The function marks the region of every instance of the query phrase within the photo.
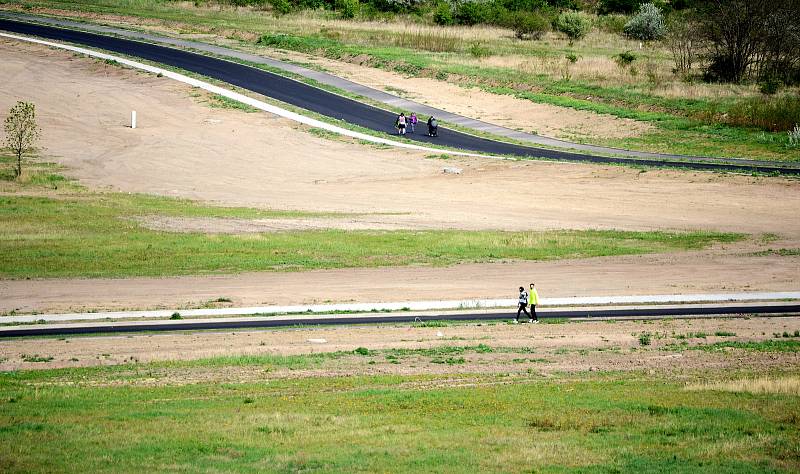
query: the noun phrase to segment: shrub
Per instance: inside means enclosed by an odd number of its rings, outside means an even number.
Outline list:
[[[614,56],[614,60],[620,67],[624,67],[630,65],[635,61],[637,57],[632,51],[626,51]]]
[[[772,95],[778,92],[782,82],[773,76],[769,76],[759,85],[760,93],[767,95]]]
[[[653,3],[642,4],[638,12],[624,27],[624,31],[627,36],[644,41],[656,40],[665,37],[666,29],[664,17],[660,9]]]
[[[272,5],[274,14],[277,15],[284,15],[290,13],[292,9],[292,7],[288,0],[269,0],[269,3]]]
[[[179,312],[175,312],[171,315],[170,319],[173,320],[178,320],[183,319]]]
[[[347,19],[351,19],[355,17],[358,13],[360,5],[358,0],[336,0],[335,5],[335,10],[338,11],[341,17]]]
[[[489,6],[485,3],[471,2],[464,2],[458,8],[456,14],[456,19],[460,24],[469,25],[473,25],[481,23],[485,23],[489,20],[490,16]]]
[[[573,53],[570,53],[565,56],[565,57],[570,63],[575,64],[578,60],[579,59],[577,55]]]
[[[581,39],[587,35],[591,28],[591,22],[587,15],[579,12],[571,11],[567,11],[561,13],[557,18],[555,22],[555,28],[559,31],[563,33],[569,38],[570,42]]]
[[[484,46],[480,43],[476,42],[472,43],[469,49],[471,55],[477,58],[488,57],[492,55],[492,50]]]
[[[610,14],[608,15],[602,15],[597,17],[596,24],[597,28],[601,31],[614,34],[622,34],[624,31],[624,27],[628,20],[628,16],[621,14]]]
[[[526,39],[539,40],[549,29],[550,25],[547,19],[542,15],[538,13],[521,11],[512,13],[505,21],[507,22],[506,26],[510,27],[514,31],[517,38],[522,39]]]
[[[438,5],[434,13],[433,19],[436,24],[441,26],[452,25],[454,21],[452,10],[450,4],[445,2]]]
[[[640,345],[645,346],[650,345],[651,343],[651,337],[652,337],[650,333],[641,333],[639,336],[639,341]]]

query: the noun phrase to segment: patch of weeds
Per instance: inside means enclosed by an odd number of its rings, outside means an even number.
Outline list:
[[[369,356],[370,354],[370,350],[364,347],[358,347],[352,352],[355,354],[365,356]]]
[[[307,129],[308,133],[309,133],[320,138],[331,140],[338,140],[342,138],[342,135],[331,131],[316,127],[311,128]]]
[[[569,322],[569,318],[543,318],[539,321],[544,324],[565,324]]]
[[[475,352],[480,353],[489,353],[493,352],[493,349],[489,346],[484,344],[480,344],[475,348]]]
[[[423,328],[427,327],[431,328],[440,327],[446,327],[451,325],[451,323],[447,321],[439,320],[430,320],[428,321],[424,321],[418,322],[413,324],[413,327],[423,327]]]
[[[463,364],[467,361],[462,357],[449,357],[445,359],[443,358],[437,358],[431,359],[431,363],[440,364],[446,364],[450,365]]]
[[[732,337],[736,336],[736,333],[727,331],[717,331],[713,334],[716,336],[721,337]]]
[[[723,351],[729,348],[763,352],[800,352],[800,341],[791,340],[787,341],[766,340],[758,342],[747,342],[729,341],[719,342],[712,344],[695,346],[695,349],[712,352],[717,351]]]
[[[444,153],[440,154],[436,154],[426,155],[425,158],[428,159],[433,159],[448,160],[454,157],[451,156],[451,155]]]
[[[263,433],[273,435],[278,435],[283,436],[293,434],[294,430],[290,428],[281,426],[275,426],[267,425],[256,428],[256,432]]]
[[[644,332],[639,335],[638,339],[641,346],[647,346],[651,344],[652,335],[648,332]]]
[[[220,297],[214,300],[213,301],[213,302],[222,303],[231,303],[233,302],[231,298],[225,297]]]
[[[48,362],[53,360],[53,356],[39,356],[38,354],[30,355],[22,354],[21,357],[24,362],[36,363],[43,362]]]
[[[255,399],[251,397],[248,397],[243,400],[244,405],[245,404],[251,404],[255,402]]]
[[[179,320],[183,319],[180,313],[179,312],[175,312],[170,316],[170,320]]]

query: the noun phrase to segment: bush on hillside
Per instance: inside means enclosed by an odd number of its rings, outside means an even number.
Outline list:
[[[455,17],[459,24],[467,25],[469,26],[481,23],[487,23],[491,17],[491,13],[489,3],[469,2],[465,2],[458,6]]]
[[[625,34],[632,38],[644,41],[648,41],[657,40],[663,38],[666,32],[666,27],[662,10],[652,3],[646,3],[641,5],[636,15],[625,25],[624,30]]]
[[[520,11],[509,14],[504,21],[505,25],[513,30],[517,38],[524,39],[539,40],[550,28],[550,22],[542,14],[535,12],[526,12]]]
[[[360,8],[359,0],[336,0],[335,5],[335,10],[339,13],[341,17],[347,19],[351,19],[355,17],[358,13]]]
[[[280,15],[284,15],[290,13],[292,9],[292,7],[288,0],[268,0],[272,7],[273,12],[276,16]]]
[[[586,14],[574,11],[567,11],[561,13],[556,19],[554,27],[559,31],[563,33],[569,38],[570,42],[581,39],[587,35],[591,28],[591,22]]]
[[[436,24],[442,26],[451,25],[454,23],[454,19],[452,9],[449,3],[445,2],[440,4],[439,4],[434,12],[433,19]]]

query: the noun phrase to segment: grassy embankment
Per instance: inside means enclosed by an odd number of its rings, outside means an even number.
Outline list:
[[[248,8],[238,9],[207,4],[193,5],[188,3],[153,0],[83,0],[66,2],[58,0],[6,1],[15,6],[55,8],[77,12],[126,15],[128,22],[152,25],[154,21],[180,33],[201,32],[241,40],[241,47],[267,52],[269,48],[281,48],[346,61],[353,61],[414,76],[430,77],[467,86],[474,85],[495,93],[513,95],[534,101],[613,115],[651,123],[656,129],[639,137],[620,139],[590,140],[597,143],[651,151],[701,155],[745,157],[779,160],[800,160],[800,149],[789,147],[786,133],[736,126],[738,111],[748,110],[743,101],[759,100],[756,87],[687,83],[672,74],[669,52],[662,44],[654,44],[640,50],[638,44],[618,35],[596,30],[586,39],[571,46],[557,34],[548,34],[542,41],[519,41],[507,30],[483,27],[434,27],[407,22],[411,17],[388,23],[337,20],[329,13],[298,13],[275,18],[270,12]],[[613,57],[627,50],[633,50],[637,58],[630,66],[618,66]],[[574,64],[565,58],[569,53],[579,58]],[[570,139],[585,140],[579,130]]]
[[[137,218],[160,216],[252,219],[321,217],[336,218],[336,214],[320,214],[206,206],[184,200],[132,194],[92,192],[65,180],[51,164],[28,164],[23,183],[10,181],[10,157],[0,160],[0,192],[0,276],[8,278],[67,277],[110,277],[233,273],[245,271],[291,271],[314,269],[422,264],[435,265],[515,259],[538,260],[637,254],[705,248],[714,243],[740,241],[744,235],[730,233],[698,232],[551,231],[547,232],[451,231],[301,231],[231,235],[162,232],[145,228]]]
[[[762,374],[757,388],[749,394],[748,374],[719,374],[696,372],[689,381],[637,373],[562,374],[548,377],[458,374],[459,387],[451,387],[453,375],[272,378],[264,382],[216,383],[213,377],[230,373],[316,368],[326,355],[284,357],[257,356],[172,363],[135,364],[112,367],[0,373],[0,466],[4,472],[295,472],[312,470],[326,472],[670,472],[796,472],[800,467],[800,397],[771,389],[798,381],[795,373]],[[198,375],[206,382],[184,381],[176,371]],[[385,356],[349,354],[368,364]]]

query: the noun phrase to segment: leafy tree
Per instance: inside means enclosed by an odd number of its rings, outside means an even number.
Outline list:
[[[16,105],[11,108],[8,115],[5,120],[4,127],[6,135],[5,142],[8,148],[10,148],[17,158],[17,165],[15,169],[15,179],[20,177],[22,173],[22,157],[24,153],[31,150],[40,135],[40,129],[36,123],[35,110],[35,105],[32,103],[18,101]]]
[[[340,14],[342,18],[347,19],[351,19],[355,17],[360,9],[360,5],[358,0],[336,0],[335,4],[335,8]]]
[[[558,16],[555,22],[555,26],[557,30],[565,34],[569,39],[571,43],[586,36],[591,28],[591,22],[587,15],[574,11],[565,11]]]
[[[454,21],[452,9],[449,3],[443,2],[438,5],[434,13],[433,19],[436,24],[444,26],[445,25],[452,25]]]
[[[517,38],[522,39],[529,39],[538,40],[550,29],[550,21],[538,12],[528,12],[520,11],[513,13],[504,21],[508,27],[513,29]]]
[[[774,2],[766,0],[708,0],[702,5],[699,16],[703,29],[703,33],[711,49],[710,59],[705,78],[710,81],[739,82],[746,77],[763,48],[766,35],[767,18]]]
[[[666,32],[666,28],[664,18],[661,9],[652,3],[646,3],[641,5],[636,15],[627,22],[623,30],[627,36],[644,41],[650,41],[663,38]]]

